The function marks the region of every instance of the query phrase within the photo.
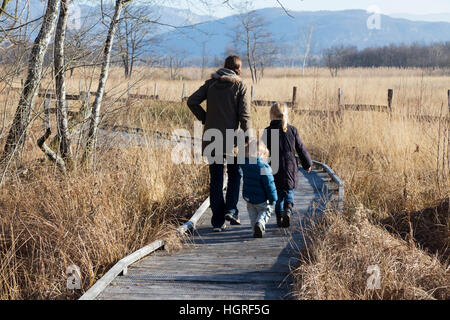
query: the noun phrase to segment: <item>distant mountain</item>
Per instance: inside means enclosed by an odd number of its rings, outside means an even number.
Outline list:
[[[170,7],[162,6],[155,6],[151,8],[153,12],[154,10],[154,15],[160,18],[159,21],[164,24],[168,24],[178,26],[183,26],[195,24],[202,23],[209,21],[215,20],[215,17],[207,15],[201,15],[195,14],[189,10],[185,9],[179,9]]]
[[[394,14],[390,14],[388,15],[394,18],[400,18],[415,21],[436,22],[449,22],[450,24],[450,13],[445,13],[427,14],[419,15],[419,14],[398,13]]]
[[[194,13],[187,9],[181,9],[164,6],[150,6],[151,18],[162,24],[158,26],[157,31],[159,33],[164,33],[173,30],[173,26],[178,27],[207,22],[215,19],[214,17],[207,15],[199,15]],[[87,1],[81,1],[77,2],[71,2],[69,9],[70,17],[79,20],[87,25],[93,24],[101,19],[101,10],[99,5],[93,5]],[[19,0],[18,12],[24,12],[23,17],[26,16],[25,4],[29,1],[29,11],[30,13],[29,20],[33,20],[43,15],[46,7],[46,3],[42,1],[32,0]],[[13,12],[15,9],[16,1],[11,1],[7,7],[7,12]],[[98,24],[94,31],[99,32],[105,31],[107,27]],[[149,6],[142,4],[132,4],[137,8],[145,6],[148,10]],[[105,6],[107,10],[111,10],[111,6]]]
[[[336,45],[352,45],[362,49],[368,47],[378,47],[391,44],[409,44],[416,42],[427,44],[433,42],[450,41],[450,22],[413,21],[405,19],[407,15],[396,17],[381,14],[381,29],[368,30],[367,22],[371,14],[361,10],[299,12],[291,11],[289,17],[280,7],[260,9],[256,12],[268,22],[267,29],[272,33],[276,43],[286,56],[299,57],[304,51],[303,34],[308,32],[311,26],[315,26],[312,44],[312,54],[319,54],[324,49]],[[190,10],[161,6],[152,6],[152,18],[159,21],[160,25],[148,32],[159,34],[162,41],[159,47],[153,47],[159,54],[180,53],[184,56],[197,61],[204,51],[208,57],[222,57],[235,32],[235,27],[239,22],[239,14],[218,19],[211,16],[194,14]],[[106,32],[106,26],[101,23],[101,11],[99,6],[88,5],[89,1],[79,2],[78,10],[70,10],[81,14],[81,21],[86,24],[85,28],[92,34],[101,35]],[[45,1],[29,0],[19,0],[21,7],[28,1],[31,7],[29,20],[34,19],[42,15],[45,9]],[[450,21],[450,15],[443,14],[428,16],[410,16],[416,20],[424,18]],[[36,34],[40,28],[28,28]],[[9,9],[17,1],[11,1],[9,5]],[[144,6],[137,2],[133,5]]]
[[[392,44],[410,44],[414,42],[429,43],[440,41],[450,41],[450,23],[440,22],[424,22],[395,18],[385,15],[381,15],[381,29],[368,30],[367,20],[372,15],[362,10],[328,11],[302,12],[290,12],[293,18],[289,17],[281,8],[264,8],[256,11],[270,24],[266,27],[273,35],[280,47],[284,47],[288,51],[295,51],[302,47],[302,33],[307,32],[314,24],[313,53],[319,53],[324,49],[336,45],[353,45],[361,49],[368,47],[377,47]],[[197,57],[201,56],[204,41],[207,54],[211,56],[222,56],[239,21],[239,16],[235,15],[205,23],[189,30],[173,31],[165,34],[165,47],[171,50],[183,51],[188,57]]]

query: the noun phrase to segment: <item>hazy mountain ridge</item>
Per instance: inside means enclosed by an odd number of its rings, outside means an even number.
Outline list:
[[[278,42],[279,46],[285,46],[302,51],[302,32],[307,32],[312,24],[314,25],[313,52],[318,54],[324,49],[336,45],[353,45],[361,49],[368,47],[376,47],[394,44],[428,43],[444,41],[450,41],[450,23],[442,22],[431,22],[413,21],[381,15],[381,30],[368,30],[367,21],[371,14],[363,10],[292,12],[289,13],[295,18],[288,17],[281,8],[264,8],[256,11],[269,22],[267,28]],[[227,44],[231,42],[231,35],[239,21],[239,16],[235,15],[202,24],[183,34],[173,31],[165,35],[167,48],[175,48],[185,52],[187,56],[201,56],[202,44],[207,38],[207,51],[209,55],[223,55]]]
[[[378,47],[393,44],[410,44],[414,42],[427,43],[445,41],[450,41],[450,22],[440,22],[412,21],[401,18],[397,18],[386,15],[381,15],[381,30],[368,30],[367,21],[371,14],[363,10],[325,11],[291,11],[292,18],[287,15],[280,7],[255,10],[269,23],[267,28],[272,34],[277,44],[285,54],[293,56],[301,55],[303,51],[302,33],[307,33],[313,24],[314,34],[312,44],[312,53],[317,54],[334,45],[353,45],[361,49],[368,47]],[[227,46],[231,42],[235,27],[239,22],[239,14],[218,19],[208,15],[197,15],[186,9],[181,9],[163,6],[154,6],[152,17],[158,20],[162,25],[152,29],[152,32],[162,35],[161,54],[181,54],[189,58],[202,57],[202,50],[210,57],[223,55]],[[81,12],[81,20],[92,24],[101,19],[101,12],[98,6],[82,3],[77,5]],[[34,19],[42,15],[45,9],[45,2],[37,1],[30,1],[30,19]],[[106,31],[106,26],[99,22],[91,32],[101,34]],[[170,26],[192,26],[175,29]],[[22,6],[27,0],[20,0]]]
[[[424,14],[416,14],[400,13],[396,13],[394,14],[390,14],[388,15],[394,18],[400,18],[414,21],[435,22],[449,22],[450,24],[450,13],[446,13]]]
[[[181,9],[164,6],[151,6],[151,18],[157,20],[160,24],[157,31],[161,33],[172,31],[172,26],[178,27],[188,25],[193,25],[206,22],[215,19],[214,17],[207,15],[199,15],[194,13],[187,9]],[[72,19],[79,19],[83,24],[86,20],[88,24],[94,22],[102,17],[100,6],[91,4],[87,2],[71,2],[69,8],[69,14]],[[29,2],[30,13],[29,20],[33,20],[38,18],[44,14],[46,6],[46,2],[44,2],[34,0]],[[23,17],[27,16],[24,8],[27,0],[19,0],[18,12],[23,12]],[[15,1],[8,3],[7,12],[13,12],[15,8]],[[107,11],[111,11],[112,7],[106,4],[103,8]],[[100,31],[103,27],[99,24],[98,28]],[[138,4],[137,7],[145,5]]]

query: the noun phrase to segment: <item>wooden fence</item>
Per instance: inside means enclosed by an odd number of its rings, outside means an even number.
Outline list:
[[[272,106],[273,103],[278,102],[284,103],[296,113],[301,114],[320,117],[330,116],[340,116],[343,111],[367,111],[393,114],[393,109],[394,89],[388,89],[387,94],[387,105],[359,104],[343,104],[344,93],[342,88],[338,88],[337,99],[337,110],[318,110],[300,109],[297,97],[298,87],[294,86],[292,90],[292,101],[255,100],[255,87],[251,85],[251,93],[250,97],[252,105],[256,107]],[[127,103],[134,100],[154,100],[173,103],[177,101],[168,101],[160,100],[158,93],[158,85],[156,82],[154,86],[154,91],[152,95],[136,93],[131,93],[131,87],[129,84],[127,90],[126,97],[122,98],[114,99],[115,102],[123,103]],[[81,101],[88,104],[91,96],[96,96],[97,92],[91,92],[81,91],[81,83],[80,86],[80,94],[66,94],[66,101]],[[56,99],[56,95],[52,90],[39,89],[38,96],[49,100]],[[437,116],[423,115],[412,115],[408,117],[421,121],[435,121],[441,118]],[[183,83],[180,102],[186,102],[188,98],[186,83]],[[450,118],[450,90],[448,90],[448,96],[449,116],[446,118]],[[12,88],[12,90],[21,92],[22,88]],[[50,109],[51,113],[56,111]],[[76,111],[73,111],[69,114],[72,114]]]

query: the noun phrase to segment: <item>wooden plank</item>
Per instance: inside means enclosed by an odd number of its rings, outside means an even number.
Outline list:
[[[205,296],[203,293],[197,294],[192,293],[186,294],[174,294],[170,292],[162,294],[158,293],[140,292],[134,293],[123,292],[119,293],[115,292],[111,294],[105,294],[105,299],[110,300],[188,300],[205,300]],[[239,294],[230,293],[220,294],[216,290],[216,294],[207,294],[209,300],[264,300],[262,299],[275,300],[284,299],[286,295],[282,292],[278,293],[277,292],[271,293],[263,293],[259,295]]]
[[[123,270],[131,264],[136,261],[156,250],[162,247],[165,243],[161,240],[158,240],[144,247],[130,255],[124,258],[117,263],[100,279],[78,300],[92,300],[96,298]]]
[[[345,110],[357,111],[366,111],[385,112],[389,112],[389,106],[381,105],[374,105],[356,104],[347,104],[343,105],[343,107]]]
[[[182,265],[191,268],[191,274],[193,275],[206,272],[218,272],[214,270],[218,265],[218,263],[211,260],[202,260],[192,264],[192,260],[174,260],[172,261],[164,261],[164,263],[156,263],[130,267],[133,272],[149,271],[160,272],[158,271],[165,272],[178,271],[175,269]],[[274,263],[265,263],[249,261],[226,261],[220,260],[220,272],[241,272],[250,270],[264,272],[279,272],[289,270],[290,266],[296,266],[299,262],[294,260],[281,263],[282,262]],[[168,263],[176,263],[176,267],[168,267]]]
[[[127,267],[134,263],[164,246],[164,241],[158,240],[138,250],[133,253],[122,259],[115,265],[100,279],[78,300],[92,300],[96,298],[111,282],[113,280],[121,273],[125,274],[129,273]],[[199,208],[204,208],[201,210],[199,209],[196,213],[196,218],[197,222],[200,217],[206,210],[204,204]],[[203,203],[208,202],[209,204],[209,198]]]
[[[218,258],[213,256],[210,258],[205,255],[185,255],[181,256],[175,255],[171,257],[162,257],[151,259],[147,259],[129,268],[145,268],[156,269],[161,268],[172,262],[188,263],[191,266],[197,265],[196,271],[204,265],[220,264],[225,267],[240,265],[249,265],[257,267],[262,266],[275,267],[278,265],[286,265],[298,263],[298,258],[287,255],[280,256],[259,257],[245,260],[240,256],[226,256]],[[173,267],[169,266],[167,270],[169,270]]]
[[[210,198],[208,197],[202,204],[194,214],[190,220],[177,229],[178,232],[182,234],[190,230],[195,229],[196,226],[199,220],[203,215],[210,205]],[[224,185],[226,184],[225,182]]]
[[[250,296],[254,295],[263,296],[270,292],[274,293],[278,298],[281,296],[286,295],[286,290],[285,286],[280,286],[276,283],[269,284],[263,283],[218,283],[201,283],[183,282],[182,284],[176,283],[160,283],[150,284],[149,283],[137,283],[128,283],[120,286],[116,283],[112,283],[111,287],[107,295],[113,295],[117,293],[140,294],[154,294],[159,295],[170,294],[174,296],[190,294],[202,295],[245,295]]]
[[[250,272],[235,274],[237,273],[231,273],[221,274],[216,272],[210,271],[210,273],[204,273],[197,275],[193,275],[187,274],[185,270],[180,270],[177,272],[172,272],[170,273],[162,271],[161,273],[150,272],[140,273],[135,272],[134,274],[130,272],[121,282],[129,281],[142,283],[165,282],[171,282],[176,281],[185,282],[189,281],[194,282],[229,283],[262,283],[267,282],[280,284],[286,277],[287,275],[276,271],[272,272]]]

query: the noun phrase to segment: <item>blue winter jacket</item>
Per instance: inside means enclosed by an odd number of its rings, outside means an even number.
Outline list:
[[[271,203],[277,201],[277,192],[271,167],[260,158],[256,158],[256,163],[254,157],[251,165],[249,157],[245,159],[245,164],[240,164],[243,172],[243,198],[248,202],[255,204],[260,204],[268,201]],[[261,173],[265,171],[265,175]]]

